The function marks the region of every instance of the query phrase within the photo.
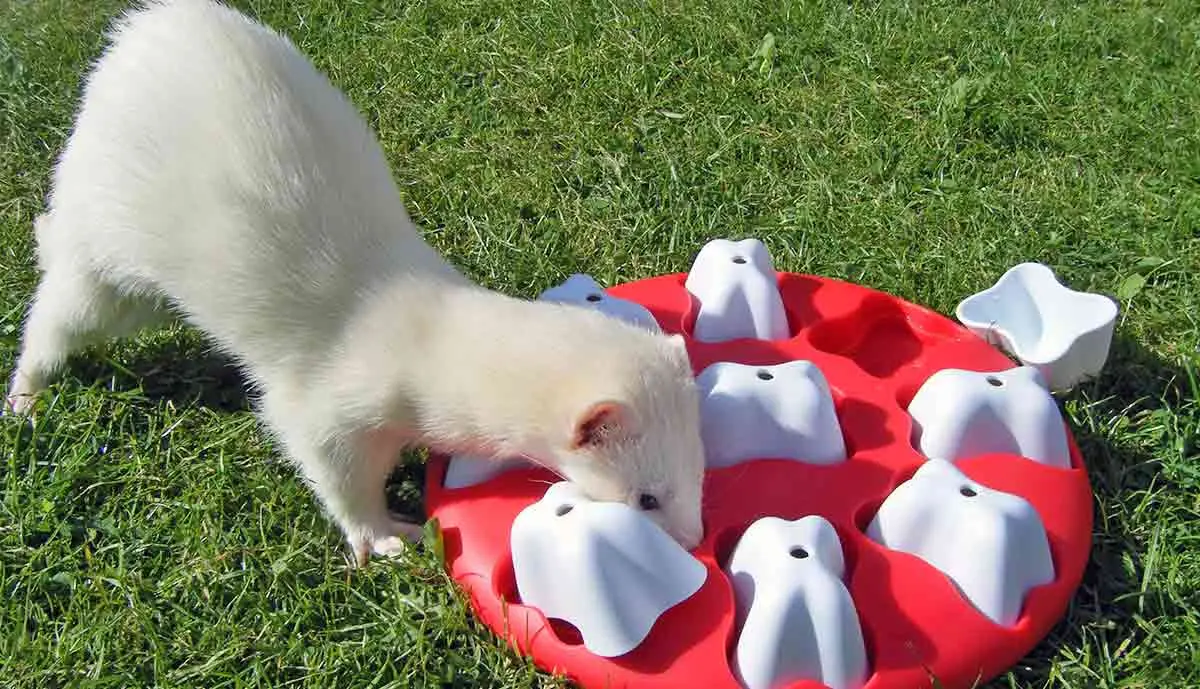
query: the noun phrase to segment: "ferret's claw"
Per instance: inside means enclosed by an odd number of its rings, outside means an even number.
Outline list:
[[[375,542],[372,547],[373,554],[385,557],[395,557],[400,555],[408,545],[408,541],[403,536],[392,536]]]
[[[0,411],[0,416],[10,416],[20,418],[32,418],[31,413],[34,405],[35,397],[34,395],[15,393],[6,397],[3,407]]]
[[[351,543],[354,565],[357,569],[367,565],[372,555],[384,557],[397,557],[412,543],[419,542],[423,537],[423,527],[419,524],[395,521],[391,526],[392,535],[372,540],[368,539],[358,540]]]
[[[351,563],[354,568],[361,568],[365,567],[369,560],[370,550],[366,543],[352,545],[352,561]]]
[[[393,523],[393,529],[397,534],[378,540],[371,546],[375,554],[388,557],[398,556],[411,543],[419,542],[423,537],[423,530],[422,525],[398,521]]]

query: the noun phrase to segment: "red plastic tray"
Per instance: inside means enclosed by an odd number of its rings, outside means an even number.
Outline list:
[[[687,342],[695,373],[718,360],[765,366],[802,358],[817,363],[831,385],[849,456],[844,464],[820,466],[780,460],[757,460],[707,472],[705,491],[705,541],[692,553],[708,567],[707,581],[695,595],[663,614],[640,647],[619,658],[603,658],[586,651],[575,629],[519,602],[509,548],[510,527],[517,513],[539,499],[555,476],[541,469],[510,471],[476,486],[448,490],[442,486],[448,459],[435,456],[428,467],[426,500],[430,516],[439,519],[449,573],[466,592],[480,620],[546,671],[563,674],[584,688],[741,689],[731,669],[730,654],[737,637],[732,589],[721,568],[743,530],[756,519],[773,515],[791,520],[817,513],[836,526],[846,556],[848,585],[861,622],[872,674],[864,689],[906,689],[931,686],[934,675],[946,689],[965,689],[1000,674],[1031,650],[1062,616],[1082,576],[1089,555],[1092,523],[1091,490],[1078,447],[1067,429],[1073,468],[1064,470],[1009,455],[980,456],[955,462],[969,477],[983,485],[1022,496],[1036,508],[1048,532],[1057,580],[1030,591],[1016,626],[1000,627],[975,610],[947,577],[914,556],[882,548],[867,538],[863,531],[886,496],[925,461],[911,444],[912,423],[904,409],[922,382],[943,367],[997,372],[1015,366],[1007,357],[958,324],[938,314],[875,290],[837,280],[780,272],[778,280],[793,336],[785,341],[738,340],[720,343]],[[665,331],[690,335],[695,308],[680,273],[613,286],[607,293],[647,306]],[[821,683],[801,681],[779,689],[817,689]]]

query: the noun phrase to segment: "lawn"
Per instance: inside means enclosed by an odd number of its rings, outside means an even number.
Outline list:
[[[779,269],[853,280],[951,314],[959,298],[988,286],[1009,266],[1028,259],[1048,263],[1073,287],[1117,295],[1123,308],[1105,375],[1062,397],[1087,462],[1096,498],[1092,561],[1065,619],[1035,651],[988,687],[1200,687],[1200,127],[1200,7],[1193,2],[836,2],[424,0],[411,2],[242,0],[238,5],[287,33],[359,105],[379,134],[411,212],[432,243],[484,285],[528,297],[578,271],[608,284],[687,269],[697,249],[710,238],[754,236],[768,243]],[[46,397],[38,423],[0,422],[0,685],[6,687],[555,686],[559,683],[508,651],[474,620],[427,550],[350,574],[338,535],[256,425],[237,374],[192,331],[153,332],[81,355]],[[8,378],[34,280],[30,228],[77,102],[81,76],[102,45],[101,31],[123,4],[112,0],[0,0],[0,373]],[[411,502],[421,469],[410,465],[397,492]]]

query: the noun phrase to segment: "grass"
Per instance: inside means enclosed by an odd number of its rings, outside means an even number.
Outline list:
[[[578,270],[608,284],[687,268],[699,245],[713,237],[756,236],[768,243],[780,268],[858,281],[949,313],[960,297],[988,286],[1006,267],[1024,260],[1045,261],[1074,287],[1118,295],[1123,310],[1106,374],[1066,396],[1064,407],[1087,458],[1097,501],[1092,563],[1065,619],[1035,652],[988,687],[1200,687],[1200,305],[1200,9],[1193,2],[870,2],[435,0],[412,2],[242,0],[237,4],[286,32],[362,108],[382,139],[411,211],[435,245],[487,286],[526,297]],[[237,377],[190,331],[152,333],[83,355],[51,393],[35,427],[0,422],[0,685],[7,687],[554,686],[558,683],[508,652],[474,621],[427,551],[350,576],[344,569],[339,538],[254,424]],[[122,4],[111,0],[0,0],[0,369],[7,377],[33,285],[30,224],[47,188],[48,168],[70,126],[82,74],[101,46],[100,31]],[[412,468],[405,485],[411,497],[420,469]]]

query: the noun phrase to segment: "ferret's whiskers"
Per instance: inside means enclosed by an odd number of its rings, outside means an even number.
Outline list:
[[[533,464],[549,471],[564,480],[568,480],[562,474],[538,459],[527,454],[523,453],[519,453],[517,456],[522,459],[526,460]],[[549,485],[553,485],[553,482],[545,481],[538,481]]]

